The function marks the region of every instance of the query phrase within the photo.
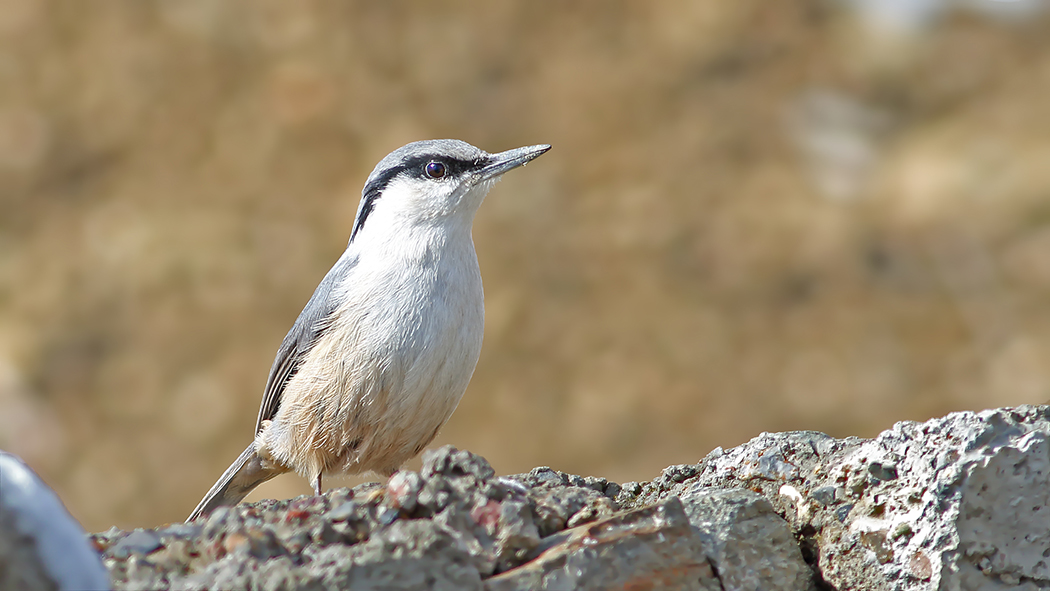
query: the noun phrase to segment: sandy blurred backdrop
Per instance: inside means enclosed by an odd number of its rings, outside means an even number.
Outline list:
[[[475,377],[459,409],[437,440],[481,453],[503,474],[543,465],[622,480],[649,479],[670,463],[694,462],[716,446],[734,446],[765,430],[816,429],[837,436],[871,436],[901,419],[921,420],[950,411],[1042,402],[1050,397],[1050,25],[1039,3],[755,0],[674,2],[461,2],[0,0],[0,447],[22,455],[57,491],[89,531],[182,520],[249,439],[269,366],[280,340],[347,240],[365,176],[383,155],[410,140],[455,136],[492,151],[545,142],[555,149],[497,185],[477,217],[474,234],[488,296],[485,345]],[[277,479],[251,497],[306,494],[307,484],[295,475]]]

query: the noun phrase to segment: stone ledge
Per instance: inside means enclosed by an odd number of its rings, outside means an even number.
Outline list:
[[[873,439],[836,439],[816,432],[765,433],[729,451],[717,449],[697,464],[672,466],[651,482],[621,484],[539,468],[522,475],[498,478],[482,457],[448,447],[426,453],[422,471],[398,473],[387,482],[331,491],[322,496],[226,507],[197,522],[131,532],[114,530],[90,536],[118,589],[304,589],[308,588],[459,589],[743,589],[1050,589],[1050,412],[1047,407],[1025,406],[974,413],[957,413],[922,423],[902,422]]]

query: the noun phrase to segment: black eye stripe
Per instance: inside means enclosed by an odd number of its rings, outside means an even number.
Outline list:
[[[351,234],[351,242],[363,226],[368,216],[374,208],[376,202],[385,189],[394,179],[403,175],[411,178],[433,180],[426,175],[425,169],[426,165],[432,162],[440,162],[445,168],[445,178],[456,178],[471,170],[475,170],[483,166],[487,163],[485,159],[477,159],[465,160],[442,155],[429,154],[431,155],[418,155],[405,159],[400,163],[385,170],[370,181],[365,187],[362,194],[362,203],[359,214]]]
[[[414,178],[429,178],[426,173],[426,166],[431,163],[438,163],[445,167],[445,178],[456,177],[478,167],[479,163],[473,160],[461,160],[446,156],[428,155],[420,155],[405,160],[396,169],[400,172]]]

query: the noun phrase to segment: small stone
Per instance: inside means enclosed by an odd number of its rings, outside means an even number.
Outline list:
[[[420,473],[425,480],[439,475],[449,477],[472,476],[480,480],[488,480],[496,474],[487,461],[482,457],[467,451],[461,451],[450,445],[446,445],[436,450],[429,450],[423,454],[423,465]]]
[[[133,554],[146,555],[151,553],[159,549],[163,546],[160,536],[156,533],[152,531],[140,529],[136,529],[118,542],[110,551],[110,555],[119,559],[125,559],[129,557]]]
[[[784,458],[782,453],[778,450],[770,450],[759,457],[757,467],[756,465],[749,476],[757,477],[772,481],[785,481],[797,478],[799,474],[798,468]]]
[[[597,492],[605,494],[605,490],[609,482],[607,479],[598,477],[589,476],[584,478],[584,486]]]
[[[547,466],[543,466],[532,469],[526,476],[527,480],[535,486],[543,484],[560,485],[568,484],[560,473]]]
[[[663,479],[675,483],[680,483],[697,474],[699,470],[698,466],[690,464],[682,464],[668,467],[663,470],[662,475]]]
[[[587,486],[587,482],[585,478],[581,476],[572,474],[565,474],[564,476],[569,486],[578,487],[583,488]]]
[[[854,506],[853,504],[847,504],[837,508],[835,511],[835,515],[839,522],[844,523],[848,517]]]
[[[360,506],[353,501],[346,501],[330,511],[327,516],[331,521],[336,522],[346,521],[355,515],[358,511]]]
[[[886,463],[874,462],[868,465],[868,471],[872,476],[881,481],[891,481],[898,478],[897,468],[895,464],[891,463]]]
[[[810,494],[810,498],[823,506],[828,506],[834,504],[836,501],[836,487],[832,486],[824,486],[813,490]]]
[[[168,526],[156,532],[163,537],[168,537],[168,536],[185,539],[198,537],[203,529],[201,525],[194,523],[181,523]]]
[[[395,522],[399,516],[399,512],[397,509],[390,507],[382,507],[376,516],[376,521],[382,525],[389,525]]]
[[[399,472],[393,475],[388,482],[386,492],[386,497],[393,507],[398,508],[407,513],[411,513],[417,507],[419,494],[424,485],[423,480],[417,472]]]

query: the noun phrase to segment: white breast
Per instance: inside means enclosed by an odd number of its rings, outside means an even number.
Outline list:
[[[279,412],[256,440],[270,458],[308,478],[327,471],[391,473],[430,442],[455,409],[468,384],[480,354],[484,322],[483,291],[476,257],[469,233],[413,227],[414,236],[400,236],[396,242],[367,244],[367,251],[337,289],[340,303],[329,326],[283,392]]]

